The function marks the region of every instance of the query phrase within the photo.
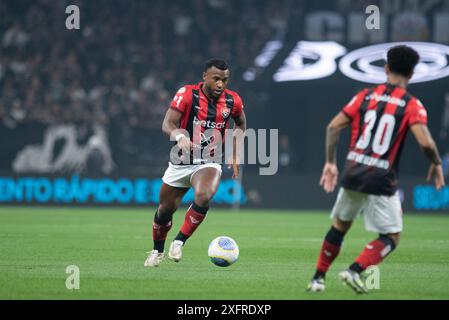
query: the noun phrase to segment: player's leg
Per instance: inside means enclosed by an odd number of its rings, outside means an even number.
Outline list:
[[[393,234],[379,234],[378,238],[372,241],[367,245],[349,268],[339,273],[340,280],[351,287],[356,293],[369,293],[361,277],[360,278],[361,273],[371,266],[377,265],[383,261],[396,247],[399,241],[400,232]]]
[[[185,242],[194,232],[205,218],[208,210],[210,201],[216,192],[218,188],[220,180],[220,171],[215,168],[207,167],[196,172],[192,177],[191,181],[194,192],[194,201],[189,208],[186,214],[184,222],[176,239]]]
[[[325,290],[325,278],[326,274],[332,263],[336,258],[339,254],[342,242],[345,235],[350,228],[353,221],[343,221],[336,217],[333,222],[330,229],[326,234],[322,243],[320,254],[317,261],[315,274],[312,279],[307,288],[307,290],[314,292],[319,292]]]
[[[163,183],[160,191],[159,200],[159,205],[154,217],[153,224],[153,232],[154,250],[158,250],[160,252],[164,252],[164,246],[168,231],[172,228],[172,216],[179,206],[185,193],[190,189],[186,188],[180,188],[171,186],[167,184]]]
[[[194,173],[191,178],[191,183],[194,190],[194,201],[189,208],[185,216],[184,222],[178,234],[170,247],[169,257],[175,261],[179,261],[182,256],[182,247],[187,240],[195,231],[205,218],[209,208],[210,201],[216,192],[218,188],[220,180],[221,172],[217,167],[204,167]]]
[[[183,197],[188,190],[188,188],[180,188],[171,186],[163,182],[160,192],[159,199],[159,204],[153,219],[152,232],[154,247],[150,253],[143,266],[155,267],[158,266],[164,257],[164,246],[167,235],[172,226],[172,218],[173,214],[177,209],[182,200]]]
[[[390,254],[397,246],[399,242],[400,233],[393,234],[379,234],[379,237],[368,244],[366,246],[350,267],[349,269],[354,271],[358,273],[362,272],[371,266],[377,265],[383,261],[386,256]]]
[[[343,240],[345,235],[352,225],[353,221],[344,221],[336,217],[331,227],[325,236],[322,245],[319,258],[318,257],[316,273],[315,272],[314,278],[324,278],[333,261],[335,260],[338,255],[340,251]]]
[[[345,235],[350,228],[354,220],[357,216],[361,209],[365,200],[366,196],[362,194],[341,188],[339,193],[331,215],[333,219],[333,224],[325,236],[323,241],[318,259],[317,258],[316,270],[311,282],[309,283],[308,290],[315,292],[322,291],[326,288],[324,283],[326,274],[334,260],[336,259],[340,251],[343,240]]]
[[[356,292],[360,293],[367,292],[363,284],[358,283],[357,279],[362,272],[371,266],[380,264],[399,244],[400,234],[402,230],[402,211],[399,196],[395,195],[390,197],[386,196],[377,196],[371,195],[369,201],[365,214],[365,225],[367,230],[379,233],[378,238],[368,243],[353,263],[348,269],[341,273],[340,278],[344,277],[348,278],[351,277],[355,284],[348,283]]]

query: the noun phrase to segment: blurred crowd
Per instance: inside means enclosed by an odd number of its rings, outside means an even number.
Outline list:
[[[120,127],[159,128],[165,111],[177,89],[184,84],[200,81],[204,61],[211,57],[221,57],[227,59],[232,68],[231,89],[240,90],[242,84],[241,75],[267,40],[282,36],[286,29],[293,0],[245,0],[237,1],[215,0],[170,0],[134,0],[130,1],[116,0],[55,1],[51,0],[0,1],[0,117],[5,125],[12,127],[21,122],[38,122],[44,124],[88,123],[107,124],[117,122]],[[80,30],[68,30],[65,26],[66,15],[65,10],[71,3],[80,7]]]
[[[205,60],[214,57],[225,58],[231,66],[230,88],[239,92],[248,106],[252,124],[257,120],[262,127],[272,127],[264,109],[272,106],[266,89],[262,86],[257,90],[242,78],[268,40],[288,38],[287,29],[294,34],[302,29],[297,16],[308,10],[322,10],[325,4],[301,0],[36,0],[0,1],[0,136],[5,137],[2,142],[3,154],[11,154],[8,159],[0,160],[0,168],[9,166],[18,151],[29,143],[42,143],[42,137],[34,139],[47,127],[53,125],[75,125],[78,144],[87,144],[96,125],[106,128],[108,139],[116,163],[133,163],[141,163],[143,167],[166,163],[160,158],[167,155],[166,140],[160,129],[164,114],[174,94],[183,84],[200,82]],[[280,141],[280,167],[285,171],[299,167],[301,143],[284,134]],[[363,10],[371,1],[366,0],[338,0],[333,3],[335,11]],[[80,10],[80,30],[67,30],[66,25],[66,8],[74,3]],[[21,125],[28,126],[18,135],[10,129]],[[446,174],[449,174],[449,151],[444,156]]]

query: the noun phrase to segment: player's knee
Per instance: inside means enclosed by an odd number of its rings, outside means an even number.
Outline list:
[[[158,211],[158,215],[162,217],[162,216],[164,217],[173,215],[173,214],[177,209],[177,204],[172,202],[162,202],[159,204]]]
[[[214,194],[213,190],[207,189],[205,190],[201,190],[195,191],[194,197],[195,199],[195,203],[200,206],[203,207],[204,207],[208,206],[210,201],[212,198]]]
[[[346,233],[350,228],[352,224],[352,221],[344,221],[339,219],[335,219],[333,224],[334,228],[335,228],[339,231],[343,233]]]

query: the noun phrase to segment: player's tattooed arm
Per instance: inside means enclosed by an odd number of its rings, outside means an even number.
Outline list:
[[[334,191],[337,184],[339,174],[336,162],[336,158],[338,142],[341,130],[349,125],[351,121],[351,119],[343,113],[341,112],[334,117],[327,127],[326,134],[326,162],[324,166],[320,180],[320,184],[327,193],[330,193]]]
[[[429,147],[422,147],[423,150],[428,159],[434,164],[437,165],[442,165],[442,161],[437,148],[436,147],[435,143],[433,146]]]
[[[333,127],[328,127],[326,133],[326,162],[335,164],[336,160],[337,148],[340,134],[340,130],[337,129]]]
[[[427,125],[421,124],[416,124],[411,127],[411,130],[421,148],[427,157],[433,164],[438,165],[442,164],[441,156],[440,158],[439,152],[430,132],[428,129]]]
[[[418,142],[418,143],[427,157],[431,162],[427,177],[427,181],[434,180],[435,186],[437,190],[441,189],[445,184],[444,174],[443,174],[441,157],[440,157],[438,149],[428,129],[427,125],[421,124],[416,124],[411,127],[411,130]]]
[[[350,123],[351,119],[343,113],[341,112],[336,115],[328,125],[326,132],[326,162],[329,163],[336,164],[337,156],[337,148],[341,130],[348,126]]]

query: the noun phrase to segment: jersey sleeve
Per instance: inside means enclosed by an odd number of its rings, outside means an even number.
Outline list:
[[[170,108],[174,109],[183,113],[184,113],[187,107],[191,101],[191,94],[188,89],[186,85],[178,90],[172,101],[170,105]]]
[[[237,93],[234,97],[234,106],[232,112],[232,117],[235,118],[239,118],[242,113],[244,107],[243,102],[241,98]]]
[[[358,93],[343,107],[342,112],[347,116],[352,119],[354,118],[359,111],[364,98],[367,92],[367,88]]]
[[[409,114],[408,118],[408,122],[409,126],[411,126],[415,124],[427,124],[427,112],[425,108],[422,104],[418,99],[415,98],[410,101],[410,105],[407,109],[408,114]]]

